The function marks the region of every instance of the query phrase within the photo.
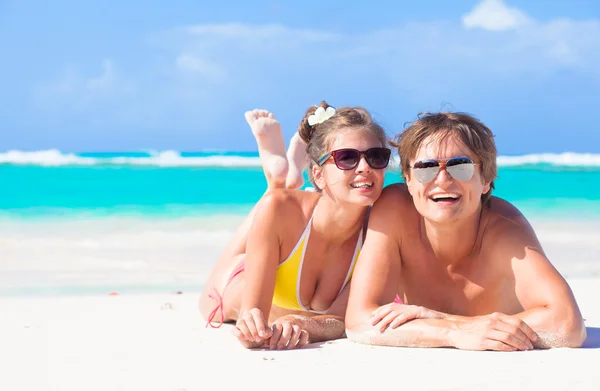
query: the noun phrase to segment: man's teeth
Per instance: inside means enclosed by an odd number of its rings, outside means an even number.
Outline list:
[[[353,183],[350,185],[354,188],[368,188],[372,187],[373,183],[374,182],[356,182],[358,183]]]
[[[444,194],[439,194],[433,195],[432,199],[434,200],[445,199],[458,199],[459,197],[459,195],[454,193],[448,193]]]

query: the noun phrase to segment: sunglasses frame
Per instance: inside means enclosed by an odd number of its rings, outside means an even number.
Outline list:
[[[343,148],[336,150],[331,151],[320,158],[317,163],[320,167],[321,166],[326,163],[329,159],[333,158],[335,164],[338,169],[343,170],[351,170],[355,169],[359,165],[363,156],[371,169],[377,170],[378,169],[385,169],[389,165],[389,161],[391,157],[391,151],[389,148],[381,147],[373,147],[375,148],[370,148],[364,151],[360,151],[356,149],[350,148]],[[336,158],[336,155],[343,151],[353,151],[358,153],[358,158],[355,165],[353,167],[345,168],[340,167]],[[382,167],[373,167],[367,155],[371,150],[384,150],[388,153],[386,165]]]
[[[415,170],[424,170],[432,167],[415,168],[415,164],[419,163],[432,162],[437,163],[437,166],[432,166],[437,169],[435,173],[432,178],[428,181],[423,181],[418,178],[418,174],[414,176],[420,183],[424,184],[429,183],[433,181],[443,167],[452,178],[460,182],[467,182],[473,177],[474,173],[474,167],[478,165],[478,163],[476,163],[470,158],[466,156],[459,156],[445,159],[426,159],[420,160],[414,163],[410,167],[413,171],[413,175]],[[464,180],[461,180],[455,177],[448,169],[454,167],[465,164],[473,165],[473,171],[468,179]],[[450,162],[454,160],[467,160],[468,162],[461,163],[448,166],[449,161]]]

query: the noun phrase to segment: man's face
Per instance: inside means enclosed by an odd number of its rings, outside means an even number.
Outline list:
[[[432,222],[443,224],[451,223],[468,217],[477,212],[481,202],[481,196],[490,190],[490,183],[484,181],[481,175],[481,167],[475,154],[453,135],[441,138],[439,133],[424,140],[411,164],[410,174],[407,178],[407,184],[417,210],[423,217]]]

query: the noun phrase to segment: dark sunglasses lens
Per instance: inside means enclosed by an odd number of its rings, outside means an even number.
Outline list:
[[[360,156],[359,152],[355,150],[347,149],[335,151],[334,158],[337,167],[343,170],[349,170],[354,168],[357,166]]]
[[[391,152],[388,148],[371,148],[366,153],[366,159],[371,168],[376,169],[382,169],[387,167],[389,163],[389,160]]]
[[[465,182],[471,179],[474,173],[474,164],[472,160],[468,158],[456,158],[450,159],[447,163],[447,170],[450,175],[457,180],[461,182]]]

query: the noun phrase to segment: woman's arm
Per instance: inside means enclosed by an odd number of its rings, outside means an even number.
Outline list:
[[[236,325],[239,331],[247,341],[257,342],[248,346],[260,345],[272,335],[272,331],[268,326],[268,319],[271,306],[275,283],[276,271],[280,258],[282,222],[280,216],[288,211],[291,202],[290,197],[283,191],[272,191],[264,196],[257,205],[257,209],[249,233],[246,248],[245,264],[244,289],[240,311]]]

